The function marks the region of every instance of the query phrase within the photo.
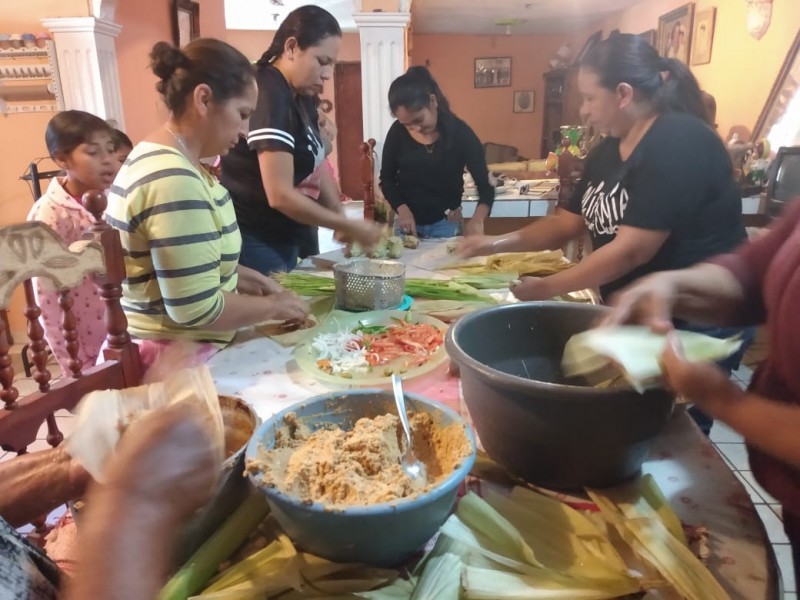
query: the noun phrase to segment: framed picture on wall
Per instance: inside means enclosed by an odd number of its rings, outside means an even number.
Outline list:
[[[173,41],[176,46],[182,47],[200,36],[199,9],[200,11],[199,3],[191,0],[172,0],[173,14]]]
[[[691,64],[695,65],[708,64],[711,60],[711,53],[713,41],[716,8],[712,7],[705,10],[697,12],[694,21],[692,38],[691,59]]]
[[[646,41],[649,44],[655,48],[657,41],[657,34],[656,29],[651,29],[636,35]]]
[[[688,3],[663,15],[659,19],[657,49],[661,56],[667,58],[675,58],[688,65],[691,42],[694,12],[694,3]]]
[[[514,113],[530,113],[534,112],[534,90],[520,90],[518,91],[514,91],[513,110]]]
[[[500,58],[481,58],[475,59],[474,78],[474,88],[500,87],[511,86],[511,57],[502,57]]]

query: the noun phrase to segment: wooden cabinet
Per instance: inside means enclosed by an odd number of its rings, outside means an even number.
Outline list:
[[[548,72],[544,74],[545,83],[542,138],[541,143],[541,158],[546,158],[549,152],[554,150],[560,141],[560,135],[559,128],[563,125],[577,125],[581,123],[580,113],[581,98],[577,88],[577,66]]]

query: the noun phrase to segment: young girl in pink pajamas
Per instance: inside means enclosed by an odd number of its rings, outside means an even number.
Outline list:
[[[78,241],[93,222],[91,214],[83,208],[79,199],[88,190],[109,188],[119,168],[112,136],[113,130],[103,119],[83,111],[71,110],[59,113],[49,121],[46,131],[46,143],[50,156],[64,172],[66,176],[53,178],[45,194],[36,201],[28,216],[28,221],[39,221],[48,225],[60,235],[67,244]],[[81,285],[71,290],[73,303],[72,311],[77,321],[78,341],[80,345],[78,356],[85,370],[96,363],[106,332],[103,320],[104,305],[91,279],[87,276]],[[44,329],[46,339],[64,373],[69,374],[69,359],[61,326],[62,312],[58,303],[58,294],[52,282],[45,278],[34,278],[34,286],[37,300],[42,312],[40,320]]]

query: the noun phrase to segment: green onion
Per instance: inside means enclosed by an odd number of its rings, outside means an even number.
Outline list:
[[[186,600],[202,589],[215,572],[220,564],[227,559],[246,541],[248,537],[265,518],[269,512],[269,507],[264,494],[254,489],[250,495],[209,539],[197,550],[187,562],[166,584],[159,595],[159,600]]]

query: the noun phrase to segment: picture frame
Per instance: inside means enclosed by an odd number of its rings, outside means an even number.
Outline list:
[[[691,65],[700,65],[710,63],[715,25],[716,7],[712,7],[697,12],[694,19],[692,38],[691,59]]]
[[[665,58],[674,58],[688,65],[690,54],[692,38],[692,31],[695,7],[694,3],[687,3],[659,17],[657,47],[659,55]]]
[[[533,90],[515,90],[513,96],[513,113],[530,113],[534,112],[535,104],[535,96]]]
[[[656,48],[657,40],[657,33],[656,29],[650,29],[641,33],[637,34],[637,37],[644,39],[647,43]]]
[[[173,42],[178,47],[182,47],[200,36],[199,3],[191,0],[172,0],[173,22]]]
[[[474,65],[474,88],[506,87],[511,85],[511,57],[498,57],[496,58],[476,58]]]
[[[602,30],[599,30],[589,36],[581,50],[576,57],[575,62],[579,63],[588,53],[602,38]]]

